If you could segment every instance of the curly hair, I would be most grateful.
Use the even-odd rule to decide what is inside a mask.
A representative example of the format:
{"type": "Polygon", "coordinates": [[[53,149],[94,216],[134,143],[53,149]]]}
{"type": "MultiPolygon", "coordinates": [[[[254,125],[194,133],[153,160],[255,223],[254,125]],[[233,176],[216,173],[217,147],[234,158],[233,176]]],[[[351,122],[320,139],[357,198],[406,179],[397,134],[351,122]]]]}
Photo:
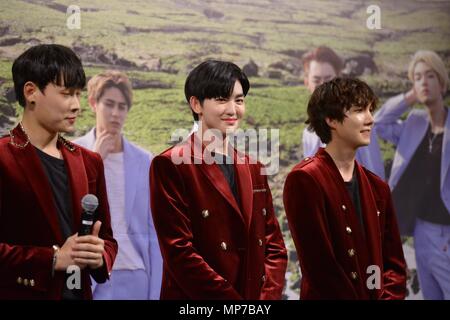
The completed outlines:
{"type": "Polygon", "coordinates": [[[308,130],[313,131],[318,135],[322,142],[326,144],[331,141],[331,130],[326,121],[327,118],[337,120],[342,123],[345,117],[345,112],[354,106],[357,107],[368,108],[372,111],[376,109],[378,99],[370,87],[364,82],[358,79],[336,78],[324,83],[317,87],[310,98],[307,109],[308,118],[305,123],[308,124],[308,130]]]}

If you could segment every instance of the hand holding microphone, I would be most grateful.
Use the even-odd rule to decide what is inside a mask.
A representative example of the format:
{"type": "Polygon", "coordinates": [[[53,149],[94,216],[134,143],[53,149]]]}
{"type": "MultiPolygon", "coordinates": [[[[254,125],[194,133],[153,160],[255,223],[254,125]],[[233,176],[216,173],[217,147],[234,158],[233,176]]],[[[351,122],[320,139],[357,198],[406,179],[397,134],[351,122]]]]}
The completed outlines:
{"type": "Polygon", "coordinates": [[[81,218],[81,224],[80,229],[78,233],[78,236],[90,235],[92,231],[93,222],[95,210],[97,209],[98,205],[98,199],[95,195],[89,194],[88,194],[83,197],[81,201],[81,205],[83,210],[81,218]]]}
{"type": "Polygon", "coordinates": [[[83,270],[87,265],[92,269],[97,269],[103,265],[104,241],[98,237],[101,226],[101,221],[97,221],[93,224],[94,218],[94,213],[98,206],[98,200],[96,196],[91,194],[86,194],[81,201],[81,205],[83,209],[80,228],[78,233],[69,237],[61,248],[56,254],[56,259],[55,270],[60,270],[65,271],[69,265],[77,265],[83,270]]]}
{"type": "Polygon", "coordinates": [[[77,265],[82,265],[88,266],[92,269],[96,269],[103,266],[104,240],[98,237],[101,226],[101,221],[96,221],[93,227],[91,235],[78,236],[75,240],[76,243],[73,248],[72,257],[74,261],[77,265]]]}

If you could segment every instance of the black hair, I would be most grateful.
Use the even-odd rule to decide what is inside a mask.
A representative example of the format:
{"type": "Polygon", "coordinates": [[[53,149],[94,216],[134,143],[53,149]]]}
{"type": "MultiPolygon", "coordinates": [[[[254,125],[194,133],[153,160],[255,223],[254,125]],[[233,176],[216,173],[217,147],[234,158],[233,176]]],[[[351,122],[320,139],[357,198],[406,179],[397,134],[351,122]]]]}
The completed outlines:
{"type": "Polygon", "coordinates": [[[84,89],[86,82],[86,78],[81,61],[73,51],[69,48],[61,45],[53,44],[44,44],[31,47],[21,54],[14,62],[12,68],[12,73],[16,98],[21,106],[25,107],[26,103],[23,91],[25,83],[30,81],[36,84],[42,93],[50,82],[67,88],[84,89]]]}
{"type": "Polygon", "coordinates": [[[340,78],[336,78],[324,83],[317,87],[312,94],[308,103],[307,111],[308,117],[305,123],[309,124],[308,129],[315,132],[319,137],[323,143],[328,144],[331,140],[331,130],[326,122],[326,118],[337,120],[342,123],[345,117],[344,113],[352,107],[370,108],[371,111],[376,110],[378,99],[370,87],[364,82],[358,79],[340,78]]]}
{"type": "MultiPolygon", "coordinates": [[[[201,63],[190,72],[185,83],[185,96],[188,102],[192,96],[196,97],[202,105],[205,99],[220,98],[228,98],[232,94],[236,80],[239,81],[242,86],[244,96],[246,96],[249,90],[250,86],[249,80],[243,71],[235,64],[230,62],[214,60],[208,60],[201,63]]],[[[193,116],[195,121],[199,119],[198,114],[192,111],[193,116]]]]}

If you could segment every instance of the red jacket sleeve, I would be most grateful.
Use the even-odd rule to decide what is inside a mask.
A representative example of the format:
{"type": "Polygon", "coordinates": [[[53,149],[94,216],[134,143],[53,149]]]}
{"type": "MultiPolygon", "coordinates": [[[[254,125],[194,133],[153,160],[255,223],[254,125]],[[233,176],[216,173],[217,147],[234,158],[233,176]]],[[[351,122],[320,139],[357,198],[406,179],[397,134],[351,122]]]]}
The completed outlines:
{"type": "Polygon", "coordinates": [[[287,264],[287,252],[279,225],[276,217],[274,213],[272,198],[271,192],[266,177],[265,182],[268,195],[266,199],[267,218],[266,223],[266,230],[265,241],[266,245],[265,260],[265,268],[266,280],[262,288],[260,298],[262,300],[277,300],[281,299],[285,281],[285,275],[287,264]]]}
{"type": "Polygon", "coordinates": [[[53,256],[53,248],[44,247],[9,245],[5,243],[0,243],[0,274],[6,275],[1,277],[1,282],[10,282],[3,285],[10,285],[18,279],[12,275],[8,276],[11,272],[22,275],[23,279],[33,279],[35,285],[27,287],[30,289],[40,291],[47,291],[51,285],[52,279],[51,275],[53,256]]]}
{"type": "Polygon", "coordinates": [[[396,299],[404,299],[406,295],[406,263],[404,257],[402,245],[400,241],[399,242],[400,237],[395,213],[391,195],[389,188],[386,185],[386,199],[388,199],[385,215],[385,223],[383,249],[382,247],[384,266],[383,280],[384,284],[382,290],[381,299],[387,300],[396,299]]]}

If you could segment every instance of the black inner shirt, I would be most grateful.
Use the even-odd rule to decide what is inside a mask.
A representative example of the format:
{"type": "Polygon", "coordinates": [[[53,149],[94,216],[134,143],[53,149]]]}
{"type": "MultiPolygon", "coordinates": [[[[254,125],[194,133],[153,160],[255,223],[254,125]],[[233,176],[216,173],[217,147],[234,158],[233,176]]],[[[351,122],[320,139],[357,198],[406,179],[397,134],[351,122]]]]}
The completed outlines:
{"type": "MultiPolygon", "coordinates": [[[[64,241],[73,234],[73,218],[71,192],[70,185],[64,160],[56,158],[47,154],[39,149],[35,148],[43,166],[51,188],[60,228],[64,241]]],[[[76,289],[70,290],[65,284],[63,287],[63,300],[77,300],[82,299],[82,291],[76,289]]],[[[67,280],[68,276],[67,273],[65,279],[67,280]]]]}
{"type": "Polygon", "coordinates": [[[223,173],[228,184],[238,205],[240,205],[240,200],[238,192],[238,187],[237,187],[235,171],[234,163],[233,159],[229,156],[228,156],[221,154],[216,153],[215,156],[216,163],[218,164],[220,168],[223,173]]]}
{"type": "Polygon", "coordinates": [[[40,158],[53,193],[54,202],[57,210],[58,218],[61,231],[64,239],[66,239],[73,234],[72,220],[73,218],[72,214],[71,197],[69,182],[65,165],[64,160],[56,158],[47,154],[36,147],[36,149],[40,158]]]}
{"type": "Polygon", "coordinates": [[[364,234],[365,232],[364,225],[364,221],[362,213],[361,205],[361,201],[359,189],[359,185],[356,172],[356,165],[351,180],[347,182],[344,182],[352,201],[356,211],[357,216],[361,226],[362,233],[364,234]]]}
{"type": "Polygon", "coordinates": [[[395,208],[397,212],[406,212],[411,216],[419,218],[432,223],[444,225],[450,225],[450,215],[442,200],[440,188],[441,178],[440,174],[441,166],[443,139],[443,133],[433,135],[430,126],[400,179],[393,191],[393,196],[395,208]]]}

